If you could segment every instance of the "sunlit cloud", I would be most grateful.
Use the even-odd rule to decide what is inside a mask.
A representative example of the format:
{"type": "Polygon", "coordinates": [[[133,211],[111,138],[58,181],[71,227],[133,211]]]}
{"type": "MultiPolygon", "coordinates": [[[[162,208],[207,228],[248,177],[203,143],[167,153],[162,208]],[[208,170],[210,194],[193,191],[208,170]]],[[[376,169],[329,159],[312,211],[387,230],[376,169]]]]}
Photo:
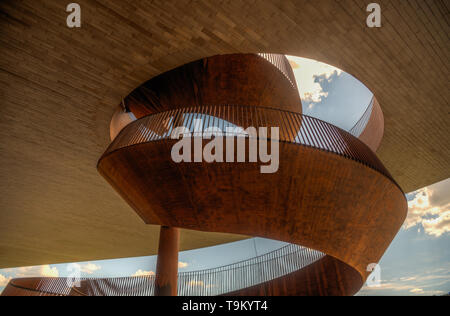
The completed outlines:
{"type": "Polygon", "coordinates": [[[422,223],[423,219],[430,215],[435,215],[439,213],[439,207],[432,207],[429,199],[430,193],[428,188],[424,188],[412,193],[416,195],[412,200],[408,201],[408,215],[405,221],[404,226],[407,230],[408,229],[422,223]]]}
{"type": "Polygon", "coordinates": [[[428,234],[433,235],[437,237],[439,237],[445,233],[450,232],[450,212],[450,208],[447,204],[447,208],[448,210],[443,213],[437,218],[433,219],[427,219],[423,220],[422,224],[425,230],[428,234]]]}
{"type": "MultiPolygon", "coordinates": [[[[422,225],[425,233],[432,236],[439,237],[446,233],[450,232],[450,180],[449,179],[416,191],[409,195],[413,197],[408,202],[408,215],[404,224],[404,228],[407,229],[414,227],[417,225],[422,225]]],[[[418,230],[420,232],[420,226],[418,230]]]]}
{"type": "Polygon", "coordinates": [[[45,265],[41,267],[41,276],[46,277],[57,277],[59,276],[59,272],[57,268],[55,267],[53,267],[53,268],[48,265],[45,265]]]}
{"type": "Polygon", "coordinates": [[[179,261],[178,264],[178,268],[184,268],[188,266],[188,263],[187,262],[183,262],[179,261]]]}
{"type": "Polygon", "coordinates": [[[292,69],[295,70],[300,68],[300,65],[297,63],[292,59],[294,57],[287,57],[289,58],[289,62],[291,66],[292,69]]]}
{"type": "Polygon", "coordinates": [[[87,274],[92,274],[97,271],[101,269],[101,266],[97,265],[93,263],[82,264],[74,263],[74,267],[80,271],[87,274]]]}
{"type": "Polygon", "coordinates": [[[416,277],[403,277],[399,279],[402,281],[406,281],[404,282],[416,280],[418,278],[416,277]]]}
{"type": "Polygon", "coordinates": [[[294,72],[297,84],[302,101],[310,102],[309,107],[314,106],[314,103],[318,103],[328,96],[328,92],[323,91],[322,85],[320,84],[320,80],[331,80],[331,77],[335,74],[339,76],[342,72],[342,70],[324,63],[309,59],[292,56],[286,56],[288,59],[294,72]]]}
{"type": "Polygon", "coordinates": [[[57,268],[56,267],[52,267],[49,265],[44,265],[40,266],[36,266],[22,267],[14,269],[13,268],[13,272],[15,272],[15,277],[17,278],[32,277],[59,277],[59,272],[57,268]]]}
{"type": "MultiPolygon", "coordinates": [[[[389,295],[404,295],[409,293],[411,295],[437,295],[444,294],[444,292],[439,290],[425,290],[421,287],[418,287],[416,282],[410,284],[406,281],[397,280],[399,281],[388,281],[383,282],[377,287],[364,287],[358,295],[369,295],[384,294],[389,293],[389,295]]],[[[444,282],[437,283],[424,286],[426,287],[433,287],[445,284],[444,282]]]]}
{"type": "Polygon", "coordinates": [[[394,278],[387,280],[382,280],[379,287],[372,287],[364,286],[360,293],[357,295],[376,295],[380,294],[385,295],[421,295],[425,296],[436,295],[441,295],[447,292],[441,291],[442,288],[446,288],[450,283],[450,262],[443,264],[441,268],[425,271],[423,273],[412,275],[394,278]]]}
{"type": "Polygon", "coordinates": [[[364,288],[364,290],[375,291],[389,290],[396,291],[410,291],[410,290],[415,288],[415,286],[413,285],[404,284],[403,282],[394,282],[382,281],[378,286],[374,287],[368,287],[364,288]]]}
{"type": "Polygon", "coordinates": [[[139,276],[154,276],[155,274],[155,272],[153,271],[146,271],[139,269],[139,270],[135,272],[132,276],[136,277],[139,276]]]}
{"type": "Polygon", "coordinates": [[[414,294],[415,295],[425,295],[429,296],[434,295],[441,295],[445,293],[443,291],[435,290],[425,291],[424,289],[420,288],[415,288],[411,290],[410,289],[410,293],[414,294]]]}
{"type": "Polygon", "coordinates": [[[11,279],[11,277],[7,277],[1,274],[0,275],[0,287],[2,287],[6,286],[11,279]]]}
{"type": "Polygon", "coordinates": [[[424,290],[419,288],[413,288],[415,289],[411,289],[410,292],[413,293],[417,294],[420,293],[420,294],[424,293],[424,290]]]}

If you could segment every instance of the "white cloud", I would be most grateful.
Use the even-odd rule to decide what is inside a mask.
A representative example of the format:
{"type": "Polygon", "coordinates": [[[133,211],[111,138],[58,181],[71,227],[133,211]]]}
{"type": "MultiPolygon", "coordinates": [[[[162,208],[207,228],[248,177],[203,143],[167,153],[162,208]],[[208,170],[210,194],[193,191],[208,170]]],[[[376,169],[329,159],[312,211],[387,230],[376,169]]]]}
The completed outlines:
{"type": "Polygon", "coordinates": [[[414,227],[419,224],[422,225],[426,234],[438,237],[450,231],[450,180],[449,179],[413,192],[414,198],[408,202],[408,215],[404,224],[404,228],[407,229],[414,227]]]}
{"type": "Polygon", "coordinates": [[[421,288],[420,288],[415,284],[408,284],[408,281],[393,280],[388,282],[386,281],[382,282],[379,287],[370,287],[364,286],[359,295],[373,295],[379,293],[384,293],[383,295],[387,293],[391,295],[404,295],[410,293],[416,295],[433,295],[438,294],[439,291],[425,291],[421,288]]]}
{"type": "Polygon", "coordinates": [[[4,275],[0,274],[0,287],[2,287],[6,286],[11,279],[11,277],[5,277],[4,275]]]}
{"type": "Polygon", "coordinates": [[[415,196],[413,200],[408,201],[408,215],[405,221],[404,226],[407,230],[408,229],[415,226],[421,223],[424,217],[431,215],[435,215],[439,213],[439,207],[432,207],[429,198],[430,193],[428,188],[424,188],[414,192],[415,196]]]}
{"type": "MultiPolygon", "coordinates": [[[[335,74],[340,75],[343,71],[330,65],[313,60],[294,56],[286,56],[290,63],[294,72],[295,76],[301,99],[307,102],[317,103],[321,102],[323,98],[327,97],[328,93],[324,91],[319,83],[315,81],[315,76],[324,76],[328,81],[334,73],[335,74]]],[[[310,103],[310,107],[314,106],[310,103]]]]}
{"type": "MultiPolygon", "coordinates": [[[[11,274],[15,278],[38,277],[60,277],[60,272],[57,267],[52,266],[48,265],[42,265],[40,266],[33,266],[14,268],[10,268],[2,270],[3,271],[11,274]]],[[[101,269],[101,266],[91,263],[81,264],[75,263],[70,264],[81,272],[88,274],[92,274],[97,271],[101,269]]]]}
{"type": "Polygon", "coordinates": [[[417,277],[413,276],[415,277],[404,277],[400,278],[401,281],[405,281],[405,282],[409,281],[413,281],[417,279],[417,277]]]}
{"type": "Polygon", "coordinates": [[[401,291],[408,291],[414,288],[414,286],[401,283],[402,282],[390,282],[382,281],[380,285],[376,287],[366,287],[362,288],[365,290],[374,291],[386,290],[401,291]]]}
{"type": "MultiPolygon", "coordinates": [[[[434,219],[427,219],[422,221],[422,226],[423,224],[424,229],[428,234],[433,235],[436,237],[440,237],[442,235],[447,232],[450,232],[450,210],[449,210],[443,213],[438,217],[434,219]]],[[[448,204],[446,209],[450,209],[448,204]]]]}
{"type": "Polygon", "coordinates": [[[152,271],[146,271],[139,269],[139,270],[135,272],[132,276],[152,276],[156,274],[152,271]]]}
{"type": "Polygon", "coordinates": [[[426,291],[425,293],[428,295],[441,295],[445,294],[445,292],[443,291],[436,290],[438,291],[426,291]]]}
{"type": "Polygon", "coordinates": [[[179,261],[178,264],[178,268],[184,268],[188,266],[188,263],[179,261]]]}
{"type": "Polygon", "coordinates": [[[88,274],[92,274],[97,271],[101,269],[101,266],[88,262],[90,263],[85,264],[81,264],[75,263],[71,264],[77,269],[79,269],[80,272],[88,274]]]}
{"type": "Polygon", "coordinates": [[[43,265],[45,266],[41,266],[41,275],[44,277],[57,277],[59,276],[59,272],[57,268],[55,267],[53,267],[53,268],[48,265],[43,265]]]}
{"type": "Polygon", "coordinates": [[[380,287],[372,287],[364,286],[360,293],[357,295],[375,295],[379,294],[388,295],[422,295],[426,296],[443,294],[443,292],[437,289],[448,286],[450,279],[450,270],[448,269],[450,262],[446,263],[440,268],[424,272],[423,274],[406,276],[387,280],[382,280],[380,287]]]}
{"type": "Polygon", "coordinates": [[[415,289],[411,289],[410,292],[416,294],[423,294],[424,292],[424,290],[419,288],[413,288],[415,289]]]}
{"type": "Polygon", "coordinates": [[[429,281],[440,280],[444,280],[444,284],[445,283],[448,281],[446,280],[450,281],[450,274],[446,273],[448,274],[433,274],[421,276],[416,277],[413,279],[419,282],[429,281]]]}
{"type": "Polygon", "coordinates": [[[40,266],[37,266],[21,267],[13,270],[14,271],[15,270],[15,277],[19,278],[30,277],[57,277],[59,276],[59,272],[57,268],[56,267],[52,267],[49,265],[44,265],[40,266]]]}

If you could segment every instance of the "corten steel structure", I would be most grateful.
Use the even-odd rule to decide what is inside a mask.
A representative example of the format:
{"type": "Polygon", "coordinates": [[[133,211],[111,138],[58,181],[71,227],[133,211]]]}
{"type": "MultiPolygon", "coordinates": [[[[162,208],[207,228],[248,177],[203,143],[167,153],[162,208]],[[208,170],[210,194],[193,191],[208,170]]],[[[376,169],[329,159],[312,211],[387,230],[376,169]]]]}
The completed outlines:
{"type": "MultiPolygon", "coordinates": [[[[112,142],[98,162],[98,170],[147,224],[161,225],[156,277],[84,280],[79,288],[67,286],[66,279],[35,279],[13,280],[5,291],[6,295],[22,293],[18,289],[25,288],[27,292],[60,295],[119,295],[140,294],[171,295],[195,293],[192,288],[200,288],[200,294],[253,295],[350,295],[359,290],[368,274],[367,265],[378,261],[400,227],[406,215],[406,200],[403,192],[369,147],[350,133],[325,122],[302,114],[300,97],[289,62],[283,55],[263,54],[233,54],[209,57],[177,68],[145,82],[123,100],[121,109],[114,115],[111,125],[112,142]],[[183,275],[177,280],[179,228],[266,237],[291,242],[289,246],[264,256],[271,259],[254,258],[255,264],[236,264],[228,274],[215,275],[215,269],[197,272],[198,277],[183,275]],[[225,132],[219,139],[225,144],[225,151],[220,154],[223,162],[173,162],[170,151],[178,140],[173,138],[174,129],[182,126],[192,133],[192,139],[198,138],[201,144],[211,141],[200,135],[213,126],[225,132]],[[266,144],[276,135],[250,134],[250,127],[279,127],[277,142],[280,152],[278,172],[270,174],[260,173],[260,163],[226,163],[229,140],[233,140],[233,162],[236,155],[238,139],[246,143],[246,158],[250,155],[252,141],[266,144]],[[231,131],[227,127],[242,127],[231,131]],[[121,116],[134,118],[128,121],[121,116]]],[[[382,133],[382,121],[377,120],[377,102],[373,100],[352,132],[366,137],[373,147],[379,144],[382,133]]]]}
{"type": "MultiPolygon", "coordinates": [[[[275,52],[312,58],[336,66],[360,79],[376,95],[367,125],[382,128],[368,128],[358,135],[377,155],[404,191],[408,192],[450,177],[448,106],[450,97],[447,87],[449,50],[448,3],[440,0],[408,1],[379,1],[382,9],[382,27],[374,30],[366,27],[366,2],[361,0],[335,1],[270,0],[253,3],[243,0],[215,2],[205,1],[183,1],[145,2],[125,1],[103,3],[79,0],[82,11],[82,27],[74,30],[66,27],[66,3],[59,1],[7,1],[0,1],[0,93],[0,179],[1,206],[0,223],[0,268],[156,254],[158,247],[159,226],[144,224],[94,170],[96,162],[110,141],[109,125],[117,104],[145,80],[207,56],[231,53],[275,52]]],[[[242,239],[247,236],[226,233],[208,233],[180,228],[180,251],[242,239]]],[[[334,133],[340,147],[332,146],[334,153],[348,142],[334,133]]],[[[288,139],[292,142],[307,142],[307,134],[304,140],[288,139]]],[[[314,147],[297,146],[306,151],[314,147]]],[[[349,215],[360,218],[358,211],[349,215]]],[[[329,181],[329,192],[335,189],[329,181]]],[[[323,197],[315,197],[321,204],[323,197]]]]}

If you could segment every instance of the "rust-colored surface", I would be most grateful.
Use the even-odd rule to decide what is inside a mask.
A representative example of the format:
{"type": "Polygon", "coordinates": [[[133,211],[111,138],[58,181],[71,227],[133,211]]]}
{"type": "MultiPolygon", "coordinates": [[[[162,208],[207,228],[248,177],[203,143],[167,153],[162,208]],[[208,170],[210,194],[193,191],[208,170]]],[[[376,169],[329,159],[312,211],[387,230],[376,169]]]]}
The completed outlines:
{"type": "MultiPolygon", "coordinates": [[[[211,232],[223,232],[276,239],[318,250],[330,255],[292,278],[283,277],[255,287],[266,294],[296,294],[296,280],[300,283],[309,280],[309,294],[318,295],[354,294],[368,275],[367,268],[370,263],[377,263],[397,232],[406,216],[406,202],[403,192],[369,147],[348,133],[328,123],[302,115],[291,107],[301,106],[298,92],[282,95],[278,92],[287,86],[288,92],[294,90],[288,79],[278,68],[257,55],[223,55],[201,60],[173,70],[146,83],[136,90],[128,100],[127,107],[140,119],[124,128],[99,160],[98,170],[146,223],[211,232]],[[261,173],[260,162],[227,162],[227,145],[215,162],[194,161],[189,153],[188,162],[175,163],[171,154],[176,140],[172,139],[173,131],[180,126],[194,135],[185,137],[191,143],[184,150],[195,151],[195,139],[199,139],[202,150],[209,141],[196,135],[216,126],[223,131],[231,123],[243,127],[276,127],[280,130],[276,145],[279,149],[278,166],[274,173],[261,173]],[[199,117],[204,121],[199,129],[192,123],[199,117]],[[311,282],[311,274],[316,274],[318,278],[311,282]],[[271,104],[271,108],[265,108],[266,102],[271,104]]],[[[252,140],[267,146],[276,135],[249,135],[240,132],[218,139],[222,143],[240,138],[247,142],[245,157],[249,157],[252,140]]],[[[233,144],[233,159],[236,152],[233,144]]]]}
{"type": "Polygon", "coordinates": [[[119,106],[114,113],[114,114],[111,120],[110,127],[110,134],[111,142],[115,138],[124,127],[132,122],[135,118],[131,113],[127,113],[125,109],[124,110],[122,106],[119,106]]]}
{"type": "MultiPolygon", "coordinates": [[[[368,274],[366,270],[369,264],[378,262],[400,227],[406,215],[407,206],[403,193],[369,147],[351,135],[329,124],[299,114],[258,107],[222,106],[223,107],[191,108],[155,114],[142,118],[126,127],[99,161],[98,170],[135,210],[146,223],[180,227],[211,232],[228,232],[270,238],[299,244],[328,254],[336,259],[330,257],[301,271],[247,289],[241,294],[277,294],[348,295],[353,294],[360,288],[368,274]],[[275,124],[281,128],[279,170],[272,174],[261,174],[259,163],[175,163],[170,159],[171,148],[177,140],[170,139],[170,131],[177,125],[167,126],[163,134],[153,134],[149,132],[170,118],[189,113],[188,118],[199,113],[209,116],[213,113],[223,113],[226,108],[237,124],[248,117],[245,112],[253,112],[253,118],[269,117],[273,119],[277,111],[279,119],[275,124]],[[309,287],[303,289],[300,284],[306,280],[309,287]],[[301,137],[292,137],[299,129],[301,137]]],[[[266,125],[264,120],[253,120],[249,125],[266,125]]],[[[202,140],[203,147],[209,140],[202,140]]]]}
{"type": "Polygon", "coordinates": [[[371,114],[369,119],[365,128],[359,136],[358,138],[366,144],[375,152],[376,152],[380,145],[382,141],[384,132],[384,118],[383,113],[379,104],[376,98],[374,98],[374,101],[371,114]]]}
{"type": "MultiPolygon", "coordinates": [[[[82,26],[79,30],[65,27],[68,1],[52,0],[1,0],[0,5],[0,95],[0,179],[1,206],[0,225],[0,268],[150,255],[157,253],[159,227],[146,225],[94,170],[98,158],[109,144],[109,126],[113,112],[122,99],[142,83],[162,73],[195,60],[219,54],[273,52],[311,58],[336,66],[361,80],[378,98],[385,117],[385,135],[377,154],[404,190],[409,192],[450,177],[450,139],[448,107],[450,96],[448,85],[450,52],[449,45],[448,1],[434,0],[393,1],[379,0],[382,10],[382,28],[370,29],[366,27],[368,1],[360,0],[275,0],[253,1],[170,0],[164,1],[76,1],[82,7],[82,26]]],[[[230,234],[213,234],[181,230],[180,250],[185,250],[234,241],[244,237],[230,234]]]]}
{"type": "MultiPolygon", "coordinates": [[[[209,57],[187,64],[162,74],[141,85],[125,98],[126,107],[138,118],[151,114],[184,107],[213,105],[236,104],[243,104],[251,106],[268,106],[300,113],[302,109],[301,102],[297,88],[291,84],[284,73],[273,64],[264,58],[255,54],[230,54],[209,57]]],[[[280,63],[289,64],[286,58],[282,55],[271,55],[280,63]]],[[[294,74],[290,71],[291,80],[295,81],[294,74]]]]}
{"type": "MultiPolygon", "coordinates": [[[[112,186],[139,215],[148,224],[217,233],[229,233],[270,238],[308,247],[328,255],[302,269],[232,293],[243,295],[349,295],[356,293],[368,275],[367,265],[378,262],[400,227],[406,215],[406,202],[403,192],[369,147],[348,133],[330,124],[301,114],[295,107],[301,106],[297,91],[293,89],[285,74],[261,57],[254,55],[227,55],[217,56],[184,66],[151,80],[133,92],[125,105],[140,119],[124,127],[98,162],[98,170],[112,186]],[[195,130],[192,123],[198,117],[204,119],[200,133],[214,126],[222,130],[231,123],[244,127],[278,127],[280,131],[276,144],[279,148],[278,167],[274,173],[261,173],[261,163],[253,162],[173,162],[170,152],[177,140],[171,139],[171,131],[183,124],[190,132],[195,130]],[[270,109],[263,106],[272,101],[270,109]]],[[[161,233],[155,290],[155,295],[175,295],[178,230],[162,228],[161,233]]],[[[260,146],[272,144],[273,135],[252,135],[237,131],[237,135],[226,135],[221,141],[240,138],[246,143],[245,157],[249,157],[251,143],[256,140],[260,146]]],[[[201,138],[200,143],[202,149],[209,140],[201,138]]],[[[220,159],[227,161],[225,149],[220,159]]]]}
{"type": "Polygon", "coordinates": [[[348,296],[356,294],[363,284],[360,274],[356,271],[344,263],[330,256],[325,257],[314,263],[304,268],[279,278],[244,289],[225,294],[231,296],[330,296],[348,296]]]}
{"type": "Polygon", "coordinates": [[[179,229],[173,227],[161,226],[157,260],[155,286],[155,296],[177,296],[177,285],[178,263],[179,242],[180,234],[179,229]]]}
{"type": "MultiPolygon", "coordinates": [[[[250,295],[352,295],[358,290],[362,282],[360,274],[342,262],[329,256],[325,256],[319,252],[290,244],[272,252],[256,257],[229,265],[210,269],[180,273],[178,285],[179,294],[184,296],[225,295],[229,296],[250,295]]],[[[151,296],[156,294],[156,283],[155,276],[130,277],[99,279],[82,279],[79,284],[72,286],[67,278],[28,278],[11,280],[3,293],[4,296],[58,296],[128,296],[132,295],[141,296],[151,296]]]]}
{"type": "Polygon", "coordinates": [[[257,163],[236,164],[216,163],[207,164],[183,163],[177,165],[171,161],[169,148],[174,141],[141,144],[118,150],[100,160],[99,170],[148,224],[157,224],[213,232],[228,232],[275,239],[295,243],[327,253],[355,268],[364,278],[367,274],[366,266],[378,262],[400,227],[406,215],[407,207],[403,193],[390,179],[362,164],[328,152],[295,144],[280,143],[280,164],[278,172],[273,174],[261,174],[257,163]]]}
{"type": "MultiPolygon", "coordinates": [[[[272,54],[229,54],[209,57],[182,66],[160,75],[142,84],[124,99],[125,106],[137,119],[148,115],[182,108],[186,109],[204,107],[208,108],[219,105],[234,105],[241,104],[254,107],[259,106],[270,107],[300,113],[302,112],[302,106],[294,75],[287,59],[284,55],[272,54]]],[[[245,122],[239,117],[234,117],[225,111],[208,113],[215,117],[220,118],[244,128],[250,126],[256,118],[251,118],[245,122]]],[[[160,135],[167,131],[170,120],[168,119],[157,126],[152,126],[152,131],[160,135]]],[[[183,125],[188,113],[178,113],[173,119],[176,126],[183,125]]],[[[275,126],[278,117],[265,116],[265,126],[275,126]]]]}
{"type": "Polygon", "coordinates": [[[57,291],[52,292],[51,290],[46,291],[42,289],[38,290],[41,287],[39,286],[42,281],[42,278],[37,277],[35,278],[24,278],[11,280],[0,295],[5,296],[61,296],[64,294],[58,294],[57,291]]]}

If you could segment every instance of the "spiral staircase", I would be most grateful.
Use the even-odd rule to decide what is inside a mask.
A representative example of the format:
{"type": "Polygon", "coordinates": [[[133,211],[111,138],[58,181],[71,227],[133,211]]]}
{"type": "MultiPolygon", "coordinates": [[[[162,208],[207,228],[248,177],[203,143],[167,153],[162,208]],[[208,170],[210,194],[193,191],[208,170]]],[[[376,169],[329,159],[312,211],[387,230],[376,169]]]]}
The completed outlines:
{"type": "MultiPolygon", "coordinates": [[[[375,97],[361,118],[349,132],[321,120],[302,114],[301,103],[294,76],[287,60],[283,55],[267,54],[234,54],[213,56],[181,66],[145,82],[124,99],[111,124],[112,142],[98,162],[98,171],[147,224],[212,232],[230,233],[281,240],[290,244],[270,253],[226,266],[200,271],[177,273],[175,292],[179,295],[353,295],[361,288],[369,274],[368,266],[379,261],[405,219],[407,208],[404,193],[375,154],[383,134],[383,115],[375,97]],[[275,140],[279,146],[279,165],[276,173],[261,173],[259,162],[234,163],[220,162],[173,162],[170,151],[178,140],[173,138],[173,131],[183,126],[192,139],[198,138],[202,146],[209,141],[201,136],[213,127],[225,132],[229,127],[240,127],[220,135],[220,142],[244,140],[248,155],[251,142],[267,146],[275,140]],[[250,127],[279,127],[279,135],[247,133],[250,127]]],[[[111,295],[156,295],[158,272],[156,276],[95,279],[81,279],[76,287],[67,278],[32,278],[11,280],[2,295],[69,295],[88,296],[111,295]]]]}

